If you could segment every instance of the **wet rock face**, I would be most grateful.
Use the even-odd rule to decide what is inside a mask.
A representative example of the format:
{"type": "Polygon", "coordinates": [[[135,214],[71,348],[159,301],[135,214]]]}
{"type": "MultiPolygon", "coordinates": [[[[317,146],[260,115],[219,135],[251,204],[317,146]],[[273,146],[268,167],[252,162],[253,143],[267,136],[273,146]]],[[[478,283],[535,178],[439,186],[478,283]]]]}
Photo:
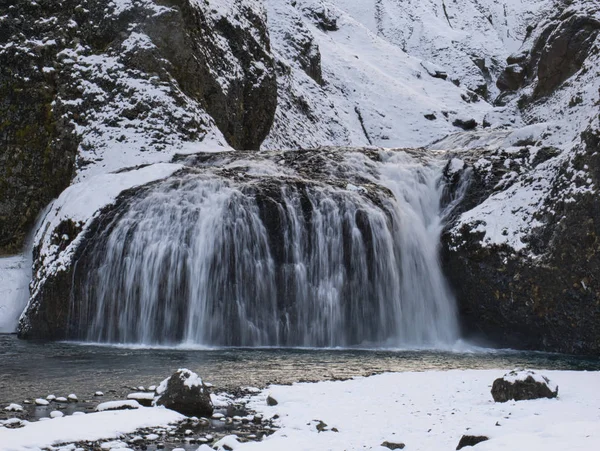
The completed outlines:
{"type": "Polygon", "coordinates": [[[210,396],[209,390],[198,376],[198,375],[186,369],[180,369],[171,376],[163,381],[157,389],[157,397],[154,404],[159,406],[163,406],[169,409],[174,410],[187,416],[206,417],[212,416],[214,408],[210,396]]]}
{"type": "Polygon", "coordinates": [[[537,374],[532,371],[514,371],[501,378],[499,378],[494,381],[491,392],[495,402],[507,402],[511,400],[519,401],[526,400],[533,400],[543,398],[556,398],[558,395],[558,387],[551,383],[549,379],[543,376],[537,374]]]}
{"type": "Polygon", "coordinates": [[[277,100],[277,86],[265,15],[253,2],[232,6],[235,10],[219,14],[210,2],[194,2],[186,0],[164,0],[114,3],[107,0],[67,0],[60,2],[42,0],[38,2],[18,1],[5,8],[0,19],[0,208],[0,253],[20,251],[26,232],[41,209],[69,185],[75,173],[99,158],[99,148],[132,145],[142,137],[146,143],[138,146],[140,152],[161,151],[174,143],[175,137],[181,141],[202,141],[215,124],[232,147],[240,149],[258,149],[272,126],[277,100]]]}
{"type": "MultiPolygon", "coordinates": [[[[600,270],[600,203],[596,194],[581,192],[563,201],[559,195],[551,198],[549,207],[555,211],[557,220],[539,216],[544,226],[532,232],[528,242],[529,250],[535,252],[536,258],[524,251],[517,252],[508,246],[482,245],[482,233],[466,227],[456,233],[444,234],[442,252],[443,266],[457,296],[465,333],[486,338],[495,344],[522,349],[548,350],[569,353],[598,355],[600,351],[600,284],[596,276],[600,270]]],[[[589,129],[583,136],[585,145],[574,161],[574,170],[587,169],[594,184],[600,183],[600,134],[598,130],[589,129]]],[[[493,191],[497,175],[503,173],[500,167],[490,173],[495,176],[487,180],[475,172],[461,208],[470,209],[493,191]]],[[[559,193],[564,187],[559,177],[553,181],[553,191],[559,193]]]]}

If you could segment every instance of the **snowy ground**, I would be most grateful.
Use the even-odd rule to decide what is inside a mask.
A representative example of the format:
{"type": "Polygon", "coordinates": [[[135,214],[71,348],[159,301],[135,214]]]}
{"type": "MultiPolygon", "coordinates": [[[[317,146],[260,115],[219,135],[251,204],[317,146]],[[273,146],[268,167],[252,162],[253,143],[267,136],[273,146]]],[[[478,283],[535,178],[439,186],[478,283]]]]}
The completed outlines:
{"type": "MultiPolygon", "coordinates": [[[[600,383],[600,372],[541,371],[559,386],[559,399],[497,403],[493,402],[490,392],[492,382],[504,374],[504,370],[457,370],[444,372],[392,373],[340,382],[326,382],[288,386],[273,386],[250,398],[248,407],[262,414],[267,419],[279,414],[275,423],[280,429],[260,443],[238,443],[233,436],[217,442],[238,450],[348,450],[369,449],[385,451],[382,442],[404,443],[407,450],[454,450],[463,434],[490,436],[489,441],[477,445],[477,451],[513,450],[600,450],[600,392],[596,389],[600,383]],[[279,405],[268,407],[266,401],[268,394],[276,399],[279,405]]],[[[120,434],[145,426],[166,424],[181,419],[179,415],[164,409],[141,408],[135,411],[111,412],[59,418],[39,423],[31,423],[20,429],[0,429],[0,447],[3,451],[33,449],[57,443],[101,438],[117,439],[120,434]]],[[[211,449],[204,445],[199,450],[211,449]]]]}

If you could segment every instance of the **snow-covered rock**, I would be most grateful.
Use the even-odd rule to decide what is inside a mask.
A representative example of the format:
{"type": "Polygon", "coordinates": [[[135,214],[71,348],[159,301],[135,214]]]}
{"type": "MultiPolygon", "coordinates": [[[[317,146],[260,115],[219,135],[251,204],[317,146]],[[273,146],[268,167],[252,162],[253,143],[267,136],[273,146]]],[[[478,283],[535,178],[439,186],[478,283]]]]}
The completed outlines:
{"type": "Polygon", "coordinates": [[[545,398],[556,398],[558,395],[558,386],[552,382],[546,377],[540,374],[530,370],[514,370],[495,380],[492,387],[491,393],[495,402],[506,402],[512,400],[518,401],[545,398]]]}
{"type": "Polygon", "coordinates": [[[155,405],[163,406],[189,416],[210,417],[213,412],[213,407],[208,388],[204,386],[202,379],[195,373],[187,369],[179,369],[170,377],[162,381],[156,390],[157,397],[154,402],[155,405]]]}
{"type": "Polygon", "coordinates": [[[110,411],[119,410],[129,410],[138,409],[142,406],[135,400],[125,400],[121,401],[110,401],[102,403],[97,406],[95,410],[98,412],[110,411]]]}
{"type": "Polygon", "coordinates": [[[4,410],[10,412],[21,412],[24,410],[22,406],[18,404],[12,403],[5,407],[4,410]]]}

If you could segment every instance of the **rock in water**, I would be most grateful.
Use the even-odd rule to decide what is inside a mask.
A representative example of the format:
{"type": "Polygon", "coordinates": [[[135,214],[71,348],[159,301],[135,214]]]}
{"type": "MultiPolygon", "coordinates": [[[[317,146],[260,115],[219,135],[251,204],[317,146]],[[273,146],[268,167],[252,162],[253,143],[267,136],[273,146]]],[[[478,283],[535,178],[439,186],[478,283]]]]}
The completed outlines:
{"type": "Polygon", "coordinates": [[[188,416],[209,417],[213,414],[213,406],[208,388],[203,383],[201,378],[195,373],[187,369],[179,369],[170,377],[161,382],[156,391],[158,395],[154,402],[155,405],[160,405],[188,416]]]}
{"type": "Polygon", "coordinates": [[[464,435],[461,439],[456,449],[457,450],[459,450],[465,447],[471,447],[476,445],[482,442],[489,440],[489,438],[485,436],[476,436],[464,435]]]}
{"type": "Polygon", "coordinates": [[[521,400],[529,400],[543,398],[556,398],[558,394],[558,386],[554,384],[547,378],[532,371],[518,370],[515,370],[494,381],[491,392],[495,402],[506,402],[510,400],[520,401],[521,400]]]}

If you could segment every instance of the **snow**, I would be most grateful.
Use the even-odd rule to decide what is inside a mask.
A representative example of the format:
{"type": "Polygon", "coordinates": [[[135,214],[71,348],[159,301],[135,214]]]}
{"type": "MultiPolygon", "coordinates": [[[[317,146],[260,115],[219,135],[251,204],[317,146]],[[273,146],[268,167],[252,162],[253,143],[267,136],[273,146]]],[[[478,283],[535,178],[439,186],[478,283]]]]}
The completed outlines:
{"type": "Polygon", "coordinates": [[[185,417],[173,411],[161,408],[142,408],[136,410],[103,412],[85,415],[69,416],[52,419],[51,421],[28,423],[23,428],[17,429],[0,428],[0,442],[2,451],[29,451],[62,443],[118,438],[121,434],[130,433],[141,428],[163,426],[183,420],[185,417]]]}
{"type": "MultiPolygon", "coordinates": [[[[180,368],[174,373],[177,375],[184,381],[184,385],[190,388],[198,386],[202,387],[203,383],[202,379],[195,373],[189,370],[190,369],[180,368]]],[[[172,376],[163,380],[156,389],[156,394],[161,395],[165,391],[172,376]]]]}
{"type": "Polygon", "coordinates": [[[129,399],[136,400],[151,400],[155,397],[153,392],[143,392],[145,393],[140,392],[138,393],[132,393],[127,395],[128,400],[129,399]]]}
{"type": "Polygon", "coordinates": [[[424,372],[389,374],[341,382],[323,382],[315,384],[296,384],[292,386],[272,386],[250,400],[249,407],[263,413],[266,419],[278,414],[280,419],[274,420],[280,429],[260,443],[240,444],[237,450],[320,450],[343,449],[350,450],[387,449],[379,446],[384,441],[406,443],[407,449],[428,451],[440,449],[455,449],[463,434],[489,436],[490,440],[477,446],[477,450],[496,451],[508,449],[530,451],[538,450],[557,451],[566,449],[587,450],[600,449],[600,394],[596,389],[600,380],[600,372],[541,371],[561,385],[559,398],[494,404],[490,392],[492,382],[505,372],[498,370],[457,370],[445,372],[424,372]],[[270,391],[280,404],[273,407],[267,407],[266,396],[270,391]],[[315,426],[322,421],[327,425],[324,432],[319,433],[315,426]]]}
{"type": "Polygon", "coordinates": [[[124,400],[120,401],[110,401],[99,404],[96,408],[96,411],[99,412],[116,410],[133,409],[139,409],[141,406],[137,401],[133,400],[124,400]]]}
{"type": "Polygon", "coordinates": [[[518,381],[524,381],[531,377],[535,381],[542,384],[546,385],[552,392],[556,392],[558,389],[558,385],[551,381],[546,377],[536,372],[529,370],[518,369],[510,372],[504,375],[503,378],[506,381],[512,384],[516,383],[518,381]]]}
{"type": "Polygon", "coordinates": [[[18,404],[13,403],[4,408],[5,411],[14,412],[21,412],[23,411],[23,407],[22,406],[18,404]]]}
{"type": "Polygon", "coordinates": [[[480,123],[492,108],[485,100],[467,101],[469,94],[464,86],[457,87],[451,81],[431,77],[423,66],[432,66],[421,58],[405,52],[401,47],[364,23],[376,13],[372,2],[340,2],[326,3],[328,12],[337,18],[338,31],[326,32],[319,28],[310,12],[316,2],[301,0],[294,6],[283,0],[268,0],[267,7],[273,48],[276,58],[291,71],[289,76],[279,77],[280,97],[274,125],[268,138],[263,144],[263,149],[290,148],[304,148],[328,145],[345,146],[419,147],[440,139],[457,129],[451,124],[456,117],[472,118],[480,123]],[[295,35],[303,38],[299,45],[313,41],[321,53],[324,85],[320,86],[304,72],[298,61],[298,49],[290,41],[295,35]],[[423,116],[435,112],[438,119],[432,122],[423,116]]]}

